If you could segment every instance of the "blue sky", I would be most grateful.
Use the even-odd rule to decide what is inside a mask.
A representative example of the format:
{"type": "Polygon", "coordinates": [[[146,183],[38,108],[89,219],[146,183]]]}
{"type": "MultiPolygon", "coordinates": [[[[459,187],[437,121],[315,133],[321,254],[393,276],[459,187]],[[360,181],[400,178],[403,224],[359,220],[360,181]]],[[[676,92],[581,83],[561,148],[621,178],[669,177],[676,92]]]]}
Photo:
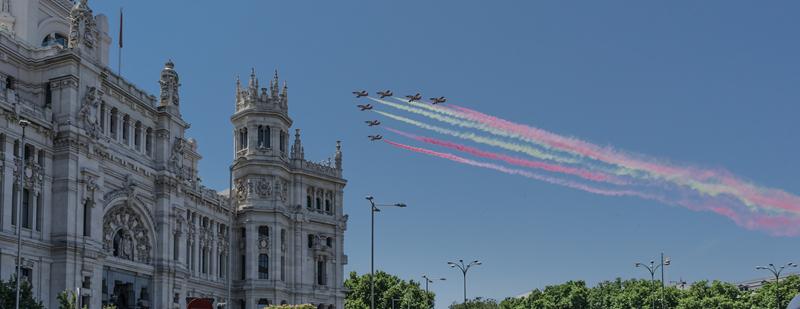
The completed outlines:
{"type": "Polygon", "coordinates": [[[276,68],[289,83],[290,113],[302,133],[307,159],[322,160],[333,154],[336,139],[343,141],[346,186],[345,208],[350,217],[345,243],[350,263],[346,270],[369,271],[369,210],[363,196],[369,194],[384,202],[404,201],[410,207],[383,211],[378,217],[376,267],[415,281],[424,273],[449,279],[432,285],[439,308],[461,298],[461,274],[447,267],[448,259],[481,259],[485,263],[470,272],[468,296],[502,298],[571,279],[583,279],[592,284],[600,280],[647,276],[632,264],[652,260],[663,250],[674,262],[667,270],[667,280],[719,279],[737,281],[760,277],[755,264],[799,262],[796,239],[742,229],[723,217],[635,198],[605,197],[405,152],[367,141],[366,115],[355,110],[351,90],[390,88],[401,94],[443,95],[467,107],[603,145],[705,167],[723,167],[758,184],[800,194],[798,101],[800,97],[800,42],[797,38],[799,3],[787,1],[679,1],[659,2],[625,1],[187,1],[106,1],[90,3],[96,12],[109,15],[115,40],[118,9],[124,4],[126,15],[123,75],[156,95],[158,74],[166,59],[173,58],[182,81],[182,114],[193,125],[187,134],[197,139],[202,156],[201,175],[208,187],[225,189],[229,164],[235,75],[246,77],[253,66],[265,82],[276,68]]]}

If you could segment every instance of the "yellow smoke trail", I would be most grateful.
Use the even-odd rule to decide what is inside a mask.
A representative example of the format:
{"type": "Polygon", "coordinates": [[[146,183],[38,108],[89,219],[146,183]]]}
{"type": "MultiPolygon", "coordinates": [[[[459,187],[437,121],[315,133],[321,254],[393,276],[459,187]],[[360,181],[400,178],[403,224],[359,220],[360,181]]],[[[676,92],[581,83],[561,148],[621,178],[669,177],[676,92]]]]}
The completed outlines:
{"type": "Polygon", "coordinates": [[[532,147],[485,137],[471,133],[460,132],[431,125],[397,115],[382,111],[376,110],[372,110],[375,112],[386,117],[428,130],[442,134],[472,141],[478,143],[488,145],[526,154],[541,159],[570,164],[578,162],[573,159],[560,157],[549,154],[532,147]]]}

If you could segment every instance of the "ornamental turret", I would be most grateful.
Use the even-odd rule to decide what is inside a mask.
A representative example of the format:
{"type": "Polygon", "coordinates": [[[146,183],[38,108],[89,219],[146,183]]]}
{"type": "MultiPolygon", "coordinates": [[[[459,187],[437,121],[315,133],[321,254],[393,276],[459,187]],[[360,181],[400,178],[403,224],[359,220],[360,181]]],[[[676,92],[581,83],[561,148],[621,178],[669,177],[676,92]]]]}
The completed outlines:
{"type": "Polygon", "coordinates": [[[241,82],[237,78],[236,91],[236,112],[252,108],[261,111],[271,111],[280,113],[288,116],[288,88],[285,82],[282,91],[279,85],[279,80],[277,70],[273,79],[270,83],[269,88],[259,88],[259,80],[253,68],[246,88],[242,88],[241,82]]]}
{"type": "Polygon", "coordinates": [[[336,144],[335,163],[335,168],[338,170],[342,170],[342,156],[341,145],[341,141],[337,141],[336,144]]]}
{"type": "Polygon", "coordinates": [[[180,103],[179,88],[180,86],[178,73],[174,69],[174,63],[170,60],[165,63],[165,67],[162,69],[159,82],[160,86],[160,95],[159,106],[164,108],[173,113],[178,114],[178,108],[180,103]]]}
{"type": "Polygon", "coordinates": [[[294,142],[292,146],[291,157],[294,160],[304,160],[304,150],[301,141],[300,133],[300,129],[295,129],[295,137],[294,142]]]}

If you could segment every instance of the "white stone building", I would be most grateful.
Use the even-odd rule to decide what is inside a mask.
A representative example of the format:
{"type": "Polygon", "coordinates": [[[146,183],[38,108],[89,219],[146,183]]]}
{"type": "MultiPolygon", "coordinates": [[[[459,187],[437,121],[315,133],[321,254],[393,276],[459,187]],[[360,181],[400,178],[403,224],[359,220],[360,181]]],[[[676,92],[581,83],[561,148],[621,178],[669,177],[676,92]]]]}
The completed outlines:
{"type": "Polygon", "coordinates": [[[261,305],[309,303],[323,309],[344,308],[343,267],[348,258],[343,252],[343,236],[347,220],[343,207],[342,155],[337,142],[334,159],[321,163],[306,162],[298,129],[291,147],[287,87],[279,85],[277,73],[266,88],[261,88],[254,72],[245,87],[236,82],[236,102],[231,102],[234,146],[232,168],[233,200],[201,185],[196,168],[201,157],[196,142],[184,136],[189,126],[180,115],[181,104],[197,106],[205,102],[181,102],[179,76],[172,62],[167,62],[160,76],[160,96],[149,95],[109,69],[108,56],[111,44],[107,17],[94,14],[85,0],[0,0],[0,179],[0,278],[7,280],[15,274],[18,223],[22,232],[22,276],[32,284],[34,295],[49,308],[57,308],[56,294],[65,290],[80,291],[80,300],[91,308],[113,303],[119,308],[186,308],[201,302],[226,303],[230,287],[232,301],[226,308],[257,308],[261,305]],[[21,120],[29,120],[23,142],[21,120]],[[24,162],[23,178],[17,175],[24,162]]]}

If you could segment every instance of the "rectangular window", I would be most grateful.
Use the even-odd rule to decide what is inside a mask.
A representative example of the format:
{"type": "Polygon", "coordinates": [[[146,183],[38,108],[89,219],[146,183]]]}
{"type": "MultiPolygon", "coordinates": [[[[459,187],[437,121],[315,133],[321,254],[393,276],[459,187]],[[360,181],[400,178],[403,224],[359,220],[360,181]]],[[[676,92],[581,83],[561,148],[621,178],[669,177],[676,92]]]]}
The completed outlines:
{"type": "Polygon", "coordinates": [[[281,131],[280,134],[280,145],[279,143],[280,151],[283,153],[285,153],[286,149],[286,136],[287,134],[285,132],[281,131]]]}
{"type": "Polygon", "coordinates": [[[178,234],[176,232],[173,237],[173,260],[175,261],[179,261],[179,248],[180,238],[178,234]]]}
{"type": "Polygon", "coordinates": [[[84,203],[83,208],[83,235],[86,236],[91,236],[91,215],[92,201],[88,200],[84,203]]]}
{"type": "Polygon", "coordinates": [[[269,259],[267,254],[261,254],[259,255],[258,264],[258,273],[259,279],[269,279],[269,259]]]}
{"type": "Polygon", "coordinates": [[[285,274],[286,270],[285,265],[285,256],[281,256],[280,265],[280,270],[281,274],[280,275],[280,279],[281,281],[285,281],[285,274]]]}
{"type": "Polygon", "coordinates": [[[36,197],[36,218],[35,227],[36,231],[41,231],[42,227],[43,215],[42,205],[43,203],[41,194],[36,197]]]}
{"type": "Polygon", "coordinates": [[[22,228],[31,228],[31,219],[30,198],[30,191],[27,189],[23,189],[22,214],[21,212],[22,220],[22,228]]]}
{"type": "Polygon", "coordinates": [[[24,267],[20,267],[20,276],[23,280],[29,284],[32,284],[32,279],[33,277],[31,268],[24,267]]]}
{"type": "Polygon", "coordinates": [[[224,279],[225,277],[227,265],[226,261],[227,257],[224,254],[220,254],[218,260],[218,268],[219,278],[220,278],[224,279]]]}
{"type": "Polygon", "coordinates": [[[317,262],[317,284],[320,285],[326,285],[326,276],[325,261],[321,260],[317,262]]]}

